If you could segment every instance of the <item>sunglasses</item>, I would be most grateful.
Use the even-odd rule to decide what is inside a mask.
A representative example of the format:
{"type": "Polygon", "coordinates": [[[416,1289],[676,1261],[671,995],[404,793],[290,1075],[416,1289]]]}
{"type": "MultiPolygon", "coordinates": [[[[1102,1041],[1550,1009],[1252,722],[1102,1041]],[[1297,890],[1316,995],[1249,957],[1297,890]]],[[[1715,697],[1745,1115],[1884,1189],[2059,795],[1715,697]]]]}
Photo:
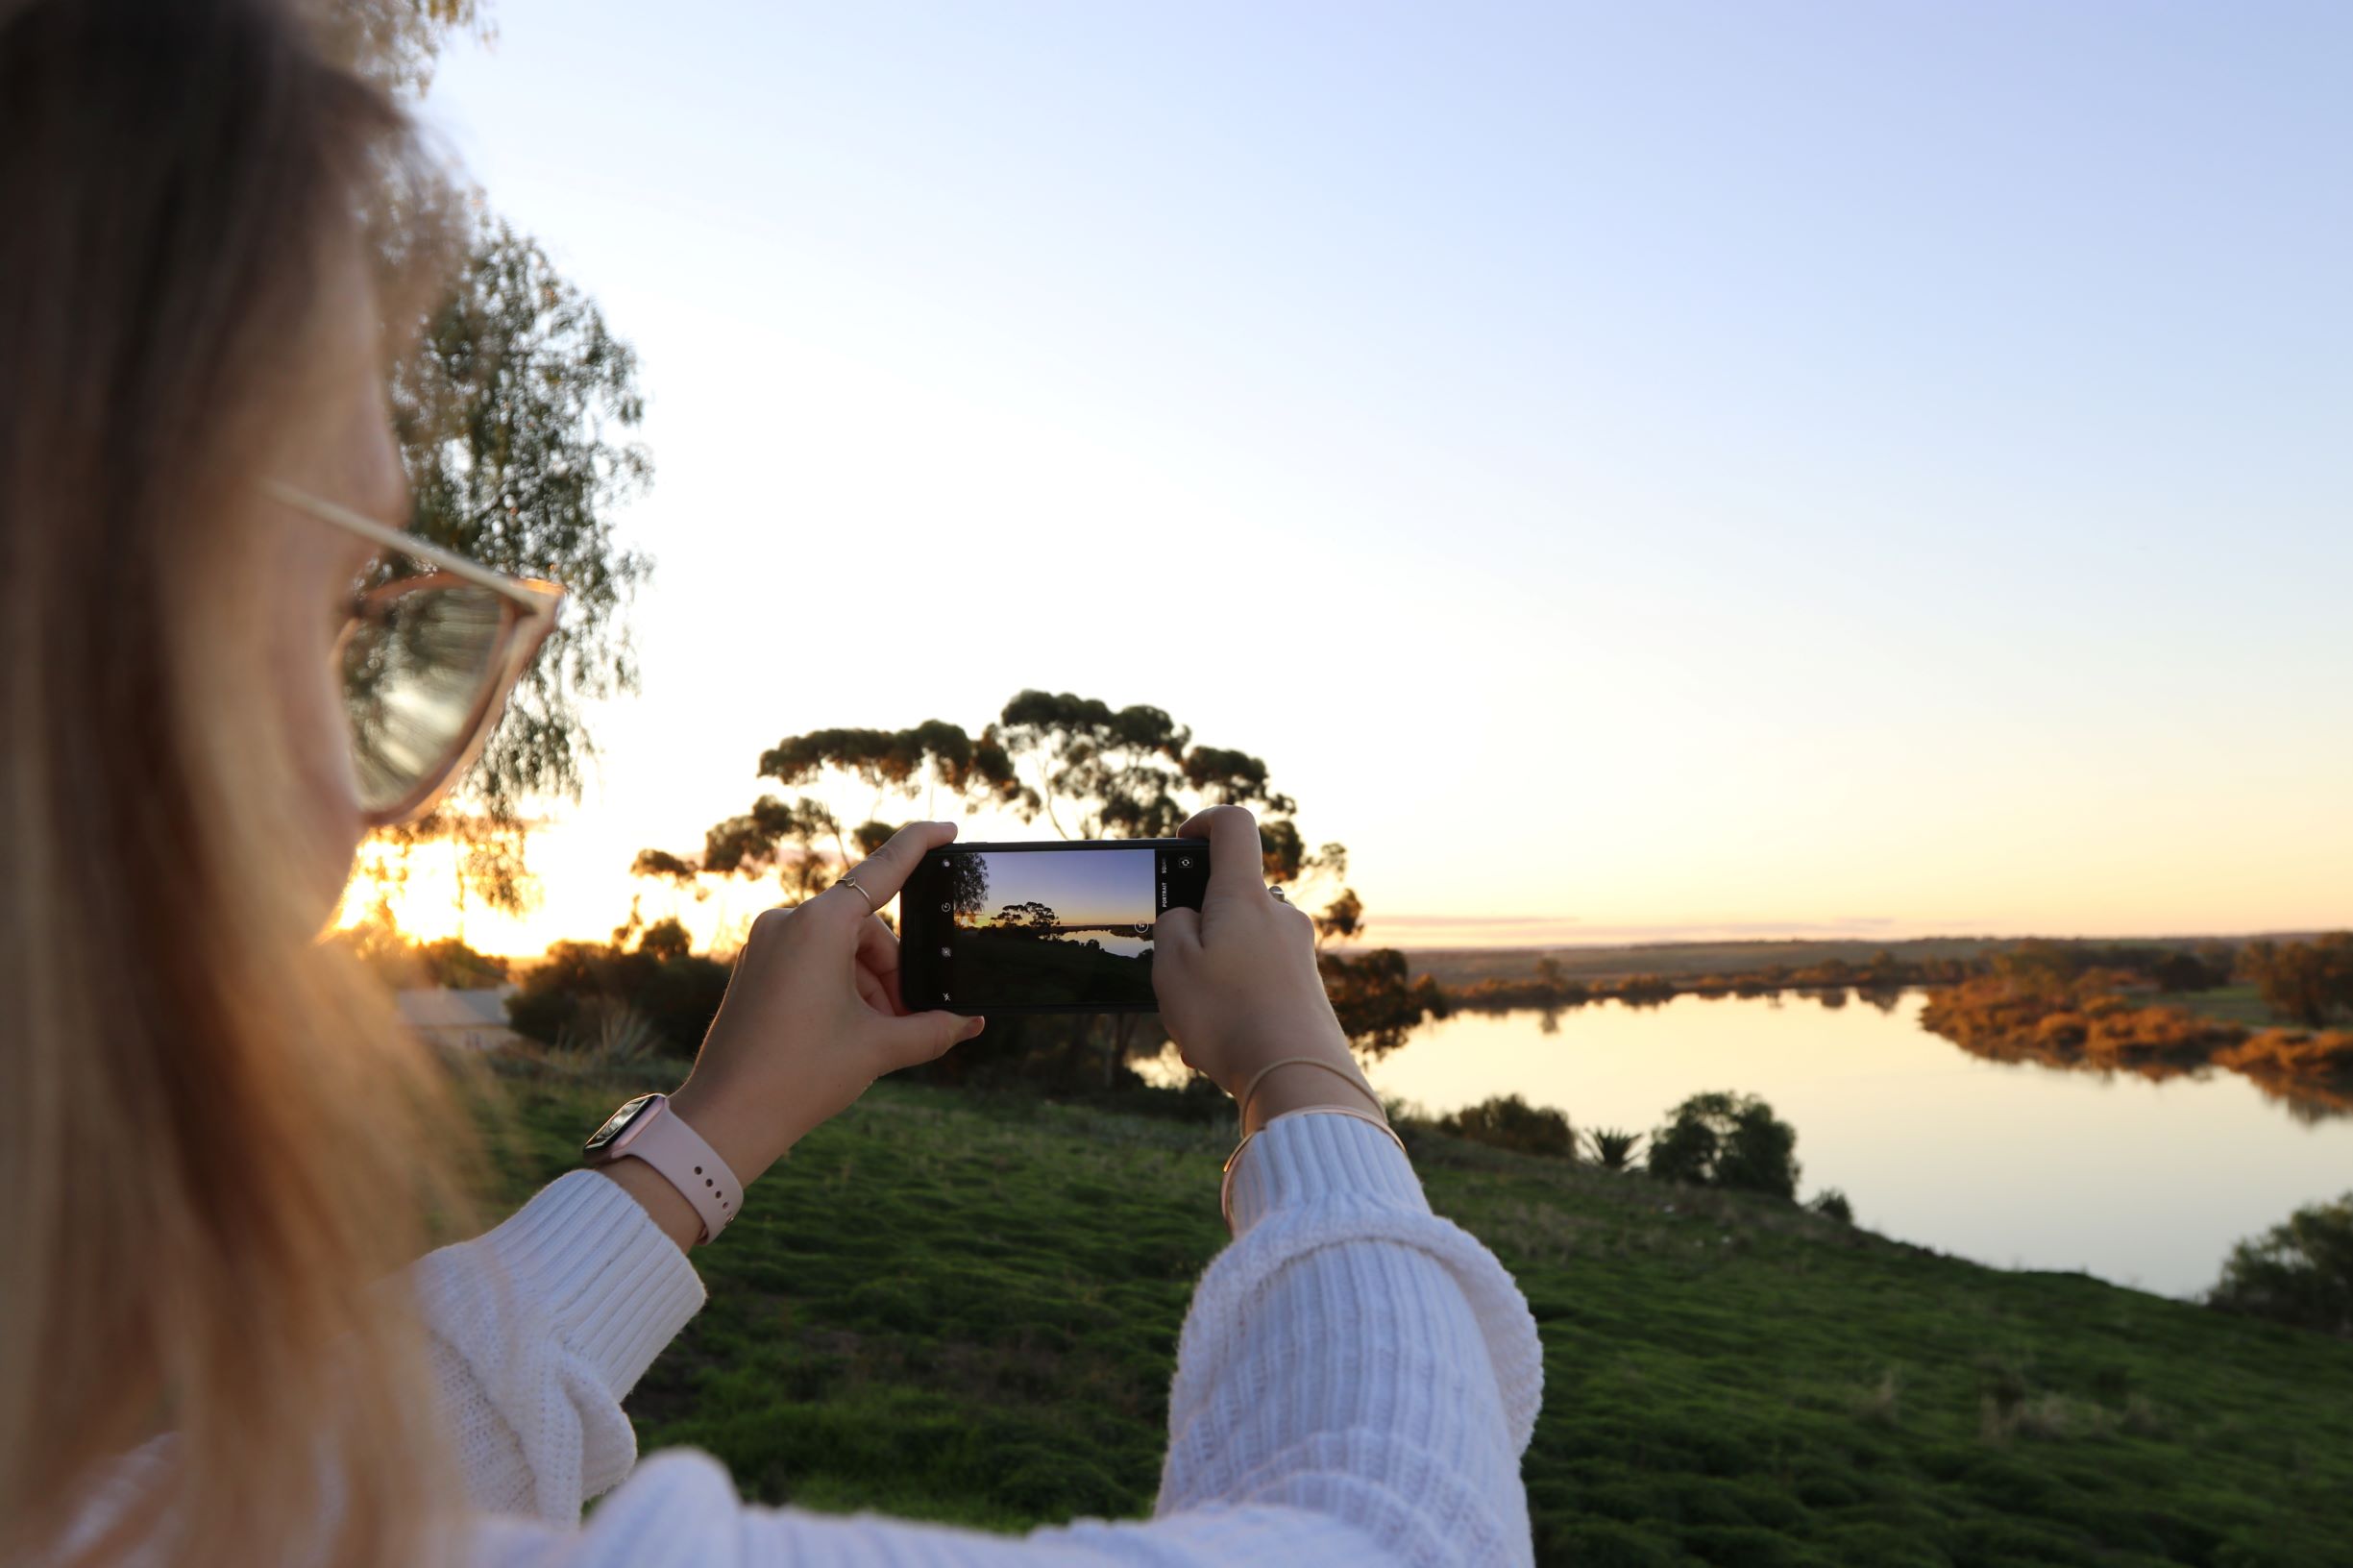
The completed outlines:
{"type": "Polygon", "coordinates": [[[429,568],[420,574],[394,576],[357,590],[335,647],[360,807],[370,827],[389,826],[418,817],[439,800],[479,755],[515,684],[554,627],[564,590],[551,582],[512,577],[278,480],[261,485],[274,500],[429,568]]]}

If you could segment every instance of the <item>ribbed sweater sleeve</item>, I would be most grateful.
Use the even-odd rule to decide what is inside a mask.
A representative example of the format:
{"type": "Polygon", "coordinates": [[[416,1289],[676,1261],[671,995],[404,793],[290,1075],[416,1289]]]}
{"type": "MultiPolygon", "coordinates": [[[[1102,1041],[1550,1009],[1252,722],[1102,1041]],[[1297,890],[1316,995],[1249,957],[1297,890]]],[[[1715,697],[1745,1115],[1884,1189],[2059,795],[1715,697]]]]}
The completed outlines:
{"type": "Polygon", "coordinates": [[[585,1169],[560,1177],[484,1237],[431,1253],[411,1270],[444,1407],[473,1502],[484,1509],[574,1524],[587,1499],[620,1482],[636,1459],[634,1433],[620,1405],[643,1372],[704,1302],[703,1286],[682,1254],[623,1188],[585,1169]]]}
{"type": "Polygon", "coordinates": [[[1161,1493],[1148,1522],[1078,1521],[1017,1539],[861,1515],[833,1517],[744,1505],[716,1460],[688,1451],[656,1455],[628,1477],[583,1529],[570,1528],[580,1500],[626,1469],[630,1448],[618,1399],[701,1299],[689,1268],[621,1190],[587,1173],[564,1178],[484,1238],[428,1260],[429,1311],[444,1352],[444,1379],[480,1507],[535,1516],[478,1519],[471,1556],[496,1568],[599,1568],[620,1564],[716,1568],[1184,1568],[1257,1564],[1297,1568],[1389,1563],[1430,1568],[1531,1562],[1532,1546],[1518,1462],[1535,1418],[1541,1377],[1535,1328],[1518,1289],[1485,1247],[1431,1211],[1408,1161],[1381,1131],[1350,1117],[1300,1114],[1268,1125],[1235,1171],[1236,1238],[1204,1272],[1181,1335],[1161,1493]],[[484,1338],[519,1334],[528,1342],[493,1347],[484,1338]]]}
{"type": "Polygon", "coordinates": [[[1407,1160],[1382,1132],[1353,1117],[1310,1115],[1282,1118],[1255,1138],[1237,1169],[1232,1207],[1238,1235],[1198,1285],[1179,1345],[1179,1370],[1171,1392],[1170,1439],[1157,1516],[1233,1502],[1282,1503],[1359,1522],[1409,1564],[1504,1563],[1528,1557],[1530,1530],[1517,1461],[1532,1433],[1541,1387],[1540,1351],[1525,1299],[1483,1244],[1432,1212],[1407,1160]]]}

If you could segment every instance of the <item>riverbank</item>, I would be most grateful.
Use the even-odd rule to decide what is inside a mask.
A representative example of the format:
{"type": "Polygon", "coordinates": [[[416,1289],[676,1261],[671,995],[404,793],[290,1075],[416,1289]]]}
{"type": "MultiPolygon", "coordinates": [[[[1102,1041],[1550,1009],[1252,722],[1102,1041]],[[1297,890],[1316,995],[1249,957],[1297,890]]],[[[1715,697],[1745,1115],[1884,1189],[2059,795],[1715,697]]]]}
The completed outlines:
{"type": "Polygon", "coordinates": [[[2239,1021],[2223,1005],[2200,1009],[2129,990],[2120,976],[2094,973],[2068,984],[2033,985],[1986,976],[1931,992],[1922,1014],[1923,1026],[1974,1054],[1997,1060],[2104,1071],[2124,1070],[2158,1079],[2210,1066],[2244,1074],[2272,1095],[2313,1115],[2353,1114],[2353,1030],[2307,1030],[2239,1021]]]}
{"type": "MultiPolygon", "coordinates": [[[[1523,1285],[1545,1338],[1547,1402],[1526,1466],[1542,1560],[1591,1563],[2328,1563],[2353,1530],[2353,1346],[2065,1275],[2000,1272],[1895,1243],[1771,1202],[1674,1188],[1424,1136],[1415,1154],[1435,1206],[1493,1246],[1523,1285]]],[[[751,1496],[835,1510],[870,1507],[1009,1531],[1079,1513],[1141,1516],[1157,1481],[1175,1336],[1194,1279],[1224,1239],[1213,1198],[1228,1130],[888,1084],[807,1140],[761,1188],[723,1243],[699,1256],[713,1301],[643,1383],[630,1409],[646,1447],[690,1442],[721,1455],[751,1496]]],[[[583,1132],[636,1084],[549,1076],[507,1080],[510,1107],[494,1142],[503,1205],[571,1164],[583,1132]]]]}
{"type": "MultiPolygon", "coordinates": [[[[1973,939],[1930,939],[1867,949],[1868,943],[1794,942],[1690,943],[1595,949],[1511,949],[1402,954],[1396,969],[1430,1014],[1535,1012],[1550,1015],[1607,1001],[1634,1008],[1656,1007],[1679,996],[1761,998],[1804,994],[1835,1008],[1854,995],[1887,1009],[1908,989],[1931,992],[1923,1026],[1974,1054],[1993,1060],[2103,1072],[2125,1070],[2157,1079],[2212,1066],[2243,1074],[2307,1117],[2353,1114],[2353,1029],[2290,1026],[2254,985],[2217,986],[2236,951],[2216,938],[2200,943],[2222,951],[2211,968],[2184,947],[2093,941],[1999,943],[1973,939]],[[2168,964],[2186,964],[2199,990],[2161,991],[2168,964]]],[[[1392,1049],[1404,1033],[1394,1029],[1373,1042],[1392,1049]]],[[[2263,954],[2277,951],[2276,943],[2253,943],[2263,954]]]]}
{"type": "Polygon", "coordinates": [[[1971,964],[2015,943],[2011,938],[1939,937],[1902,940],[1791,939],[1501,948],[1405,948],[1409,971],[1417,978],[1426,974],[1451,992],[1489,982],[1518,983],[1536,979],[1540,964],[1549,959],[1561,979],[1591,984],[1644,978],[1681,982],[1714,976],[1797,971],[1834,962],[1857,970],[1867,968],[1882,952],[1905,964],[1971,964]]]}

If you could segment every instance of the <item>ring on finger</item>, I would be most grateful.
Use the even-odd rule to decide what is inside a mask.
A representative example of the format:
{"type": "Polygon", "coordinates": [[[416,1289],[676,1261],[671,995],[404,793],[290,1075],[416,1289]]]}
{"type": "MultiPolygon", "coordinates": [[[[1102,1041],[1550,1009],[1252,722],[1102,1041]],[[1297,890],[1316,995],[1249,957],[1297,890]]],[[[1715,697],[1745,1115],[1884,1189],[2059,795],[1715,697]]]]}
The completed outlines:
{"type": "Polygon", "coordinates": [[[1282,886],[1269,884],[1267,890],[1270,895],[1278,901],[1287,903],[1287,896],[1282,886]]]}
{"type": "Polygon", "coordinates": [[[848,887],[857,893],[867,903],[870,915],[878,912],[878,906],[873,898],[852,875],[846,874],[839,878],[836,885],[848,887]]]}

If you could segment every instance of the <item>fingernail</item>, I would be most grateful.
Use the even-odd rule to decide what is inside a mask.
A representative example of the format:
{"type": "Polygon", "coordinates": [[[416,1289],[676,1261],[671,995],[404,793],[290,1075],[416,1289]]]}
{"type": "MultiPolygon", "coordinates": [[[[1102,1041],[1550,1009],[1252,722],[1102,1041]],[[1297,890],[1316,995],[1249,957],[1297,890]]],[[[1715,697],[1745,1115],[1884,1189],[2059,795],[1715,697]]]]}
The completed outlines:
{"type": "Polygon", "coordinates": [[[969,1040],[978,1036],[985,1029],[986,1017],[975,1017],[967,1023],[959,1038],[963,1040],[969,1040]]]}

